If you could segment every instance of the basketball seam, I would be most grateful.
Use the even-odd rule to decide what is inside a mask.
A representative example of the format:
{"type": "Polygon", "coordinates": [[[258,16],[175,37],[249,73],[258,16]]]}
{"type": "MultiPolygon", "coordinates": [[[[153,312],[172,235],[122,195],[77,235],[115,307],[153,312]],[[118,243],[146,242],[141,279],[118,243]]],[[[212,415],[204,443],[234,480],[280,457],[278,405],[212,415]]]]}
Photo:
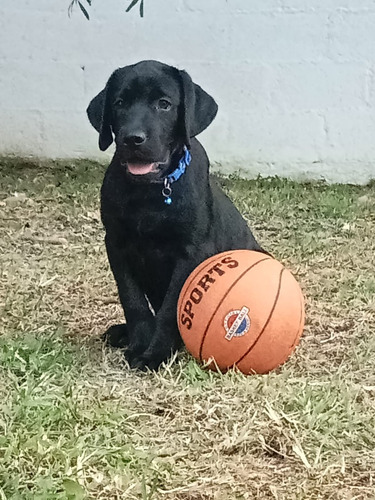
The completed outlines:
{"type": "Polygon", "coordinates": [[[280,272],[278,286],[276,294],[275,299],[270,312],[266,321],[254,342],[253,343],[247,350],[233,365],[235,365],[239,363],[248,355],[258,342],[260,339],[265,329],[268,325],[271,319],[277,303],[280,293],[281,287],[282,275],[286,268],[282,268],[280,272]]]}
{"type": "Polygon", "coordinates": [[[229,253],[229,257],[233,252],[234,251],[230,251],[226,252],[223,252],[219,254],[214,255],[208,258],[209,262],[203,268],[198,270],[191,278],[188,284],[187,281],[184,285],[186,288],[184,295],[179,298],[179,302],[182,304],[184,302],[185,298],[186,295],[189,290],[191,284],[196,278],[199,274],[212,264],[212,263],[217,257],[224,258],[224,254],[226,257],[229,253]]]}
{"type": "Polygon", "coordinates": [[[303,326],[302,327],[302,332],[301,329],[301,325],[303,325],[303,323],[304,313],[303,315],[304,307],[304,301],[302,293],[301,292],[300,305],[300,318],[297,333],[294,338],[291,350],[290,351],[283,360],[279,362],[273,366],[268,370],[269,372],[273,370],[284,363],[291,355],[295,349],[296,347],[296,341],[301,335],[303,330],[303,326]]]}
{"type": "Polygon", "coordinates": [[[302,335],[304,324],[304,298],[302,293],[301,291],[300,304],[300,317],[298,329],[297,333],[293,341],[293,346],[291,347],[296,347],[295,345],[296,341],[300,335],[302,335]],[[302,330],[301,328],[302,325],[302,330]]]}
{"type": "Polygon", "coordinates": [[[247,268],[232,284],[229,288],[224,296],[219,302],[217,306],[213,312],[205,330],[203,334],[202,339],[199,350],[199,359],[202,363],[202,355],[203,345],[209,328],[218,310],[225,299],[231,290],[244,275],[257,265],[264,261],[269,260],[270,260],[270,257],[266,257],[261,260],[258,261],[247,268]]]}

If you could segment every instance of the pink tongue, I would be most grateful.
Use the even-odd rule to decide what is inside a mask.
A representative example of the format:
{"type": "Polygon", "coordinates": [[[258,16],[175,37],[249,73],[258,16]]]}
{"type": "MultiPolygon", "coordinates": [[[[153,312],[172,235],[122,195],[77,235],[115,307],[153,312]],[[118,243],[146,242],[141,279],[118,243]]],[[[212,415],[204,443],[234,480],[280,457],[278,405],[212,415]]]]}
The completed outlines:
{"type": "Polygon", "coordinates": [[[129,172],[134,175],[144,175],[150,173],[153,169],[155,165],[155,163],[143,164],[136,164],[129,163],[127,164],[129,172]]]}

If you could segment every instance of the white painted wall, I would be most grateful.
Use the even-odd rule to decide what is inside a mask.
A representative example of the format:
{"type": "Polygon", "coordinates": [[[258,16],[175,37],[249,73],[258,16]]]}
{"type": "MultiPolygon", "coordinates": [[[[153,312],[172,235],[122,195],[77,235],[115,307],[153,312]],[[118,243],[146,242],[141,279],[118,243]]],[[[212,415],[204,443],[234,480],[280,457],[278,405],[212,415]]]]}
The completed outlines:
{"type": "Polygon", "coordinates": [[[77,9],[70,19],[67,14],[68,0],[0,0],[0,154],[32,155],[46,157],[86,157],[106,160],[107,156],[98,150],[96,133],[86,120],[85,109],[89,101],[104,85],[109,75],[116,67],[152,58],[186,69],[197,83],[214,96],[219,105],[219,113],[213,124],[201,137],[212,161],[225,172],[238,170],[247,175],[275,175],[334,181],[363,183],[375,177],[375,0],[145,0],[145,17],[141,20],[136,9],[126,15],[127,0],[94,0],[89,23],[77,9]]]}

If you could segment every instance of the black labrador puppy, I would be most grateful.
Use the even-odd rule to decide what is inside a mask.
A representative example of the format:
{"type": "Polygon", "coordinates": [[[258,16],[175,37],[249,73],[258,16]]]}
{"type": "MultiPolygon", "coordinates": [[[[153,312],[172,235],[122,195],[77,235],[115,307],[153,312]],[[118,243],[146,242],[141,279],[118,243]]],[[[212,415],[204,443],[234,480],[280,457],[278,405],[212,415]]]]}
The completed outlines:
{"type": "Polygon", "coordinates": [[[182,345],[177,325],[177,300],[181,289],[190,272],[205,259],[217,253],[233,249],[248,249],[263,251],[254,238],[245,221],[232,203],[221,190],[209,177],[209,162],[205,151],[195,137],[209,126],[217,112],[217,103],[201,87],[194,83],[186,72],[156,61],[145,61],[118,69],[111,75],[105,87],[91,102],[87,110],[90,122],[99,133],[99,148],[106,151],[115,137],[116,150],[105,176],[101,192],[101,213],[106,232],[105,242],[111,268],[117,283],[120,300],[126,317],[126,324],[114,325],[107,330],[105,337],[109,344],[116,347],[126,347],[125,355],[131,367],[155,369],[182,345]]]}

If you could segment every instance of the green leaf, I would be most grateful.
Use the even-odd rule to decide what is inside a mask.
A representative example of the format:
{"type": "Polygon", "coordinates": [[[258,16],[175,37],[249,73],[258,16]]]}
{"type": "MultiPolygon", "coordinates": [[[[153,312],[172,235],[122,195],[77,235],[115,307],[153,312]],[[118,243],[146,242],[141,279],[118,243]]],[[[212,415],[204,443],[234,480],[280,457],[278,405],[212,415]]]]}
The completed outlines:
{"type": "Polygon", "coordinates": [[[141,484],[141,490],[142,500],[148,500],[148,498],[146,484],[145,480],[144,475],[142,475],[141,484]]]}
{"type": "Polygon", "coordinates": [[[69,3],[68,12],[69,17],[71,16],[75,2],[77,0],[72,0],[70,4],[69,3]]]}
{"type": "Polygon", "coordinates": [[[70,500],[83,500],[85,496],[85,491],[81,485],[77,482],[71,479],[68,479],[68,478],[63,480],[63,485],[65,492],[69,499],[70,500]]]}
{"type": "Polygon", "coordinates": [[[80,1],[78,1],[78,4],[81,10],[85,16],[88,21],[90,19],[89,15],[87,11],[80,1]]]}
{"type": "Polygon", "coordinates": [[[132,1],[128,7],[127,6],[126,12],[128,12],[140,1],[138,0],[132,0],[132,1]]]}

